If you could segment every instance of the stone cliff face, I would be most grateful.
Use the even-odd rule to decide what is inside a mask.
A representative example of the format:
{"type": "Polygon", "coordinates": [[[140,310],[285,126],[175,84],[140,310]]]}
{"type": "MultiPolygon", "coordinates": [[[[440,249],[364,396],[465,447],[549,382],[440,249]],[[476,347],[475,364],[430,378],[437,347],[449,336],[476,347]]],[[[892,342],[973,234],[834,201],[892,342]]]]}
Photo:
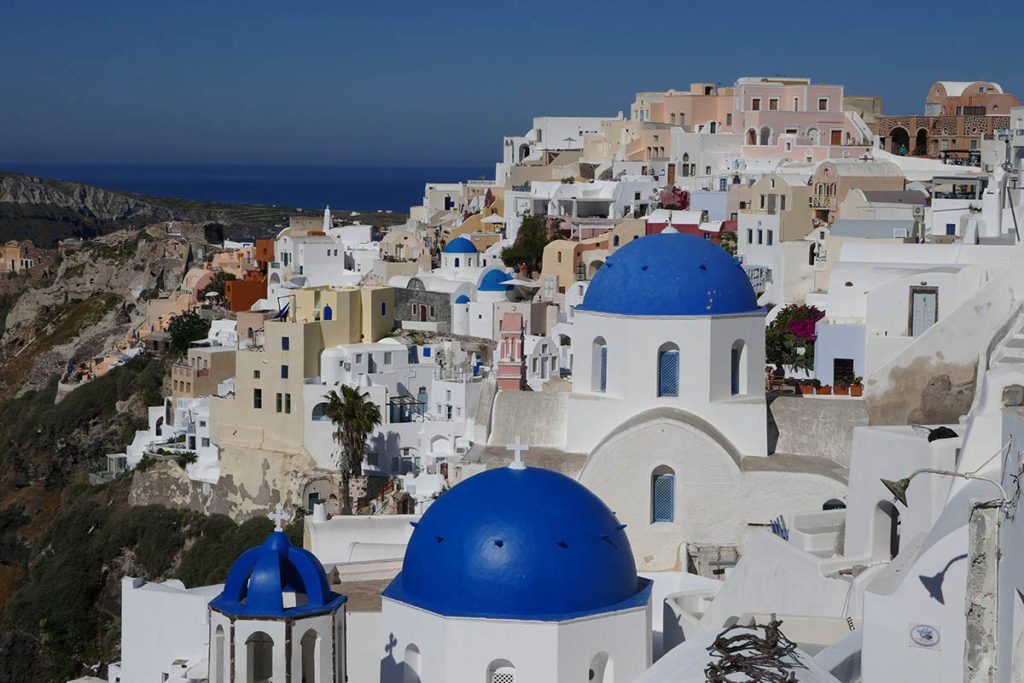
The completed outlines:
{"type": "Polygon", "coordinates": [[[83,217],[104,221],[119,222],[129,220],[144,220],[151,222],[179,218],[169,208],[156,205],[135,196],[78,183],[45,179],[19,174],[0,172],[0,203],[56,207],[69,210],[83,217]]]}

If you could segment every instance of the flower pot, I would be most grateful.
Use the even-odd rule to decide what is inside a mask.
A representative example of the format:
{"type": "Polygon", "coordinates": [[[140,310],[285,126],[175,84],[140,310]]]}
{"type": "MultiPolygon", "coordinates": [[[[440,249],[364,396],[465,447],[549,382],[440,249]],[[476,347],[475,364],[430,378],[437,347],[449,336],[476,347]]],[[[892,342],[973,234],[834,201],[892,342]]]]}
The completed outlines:
{"type": "Polygon", "coordinates": [[[807,384],[799,384],[800,393],[806,395],[811,394],[815,391],[813,385],[807,384]]]}
{"type": "Polygon", "coordinates": [[[832,395],[832,387],[829,385],[822,385],[815,390],[818,395],[832,395]]]}
{"type": "Polygon", "coordinates": [[[844,396],[849,395],[849,386],[842,386],[838,385],[834,387],[834,395],[840,395],[844,396]]]}
{"type": "Polygon", "coordinates": [[[850,386],[850,395],[855,397],[859,397],[863,395],[863,384],[855,384],[850,386]]]}

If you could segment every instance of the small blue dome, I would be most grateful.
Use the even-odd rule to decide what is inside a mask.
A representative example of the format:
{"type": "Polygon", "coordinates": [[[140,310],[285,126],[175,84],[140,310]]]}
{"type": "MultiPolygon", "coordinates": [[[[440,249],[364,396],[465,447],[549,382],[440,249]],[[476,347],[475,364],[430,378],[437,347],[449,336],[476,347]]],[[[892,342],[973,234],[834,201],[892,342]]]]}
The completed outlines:
{"type": "Polygon", "coordinates": [[[347,597],[332,592],[323,567],[314,555],[307,550],[293,546],[283,532],[275,531],[270,534],[263,544],[245,551],[231,567],[222,593],[210,602],[210,607],[228,615],[251,618],[266,618],[297,617],[335,611],[346,601],[347,597]],[[284,593],[293,593],[305,596],[305,603],[292,607],[284,607],[284,593]]]}
{"type": "Polygon", "coordinates": [[[523,469],[501,468],[482,472],[456,485],[430,506],[412,533],[401,572],[382,594],[387,597],[440,615],[539,620],[558,620],[647,604],[650,583],[638,578],[629,540],[614,515],[600,499],[573,479],[547,469],[528,467],[523,469]]]}
{"type": "Polygon", "coordinates": [[[465,304],[470,303],[470,298],[464,294],[460,294],[455,300],[455,304],[465,304]]]}
{"type": "Polygon", "coordinates": [[[447,244],[443,251],[444,253],[463,254],[476,254],[478,251],[474,244],[469,239],[462,237],[458,237],[447,244]]]}
{"type": "Polygon", "coordinates": [[[594,276],[579,310],[626,315],[671,316],[689,316],[746,313],[758,310],[756,296],[745,271],[735,258],[711,241],[680,233],[659,233],[631,241],[611,255],[594,276]]]}
{"type": "Polygon", "coordinates": [[[504,292],[511,289],[511,285],[501,284],[512,277],[503,271],[496,269],[491,269],[486,272],[479,283],[478,290],[492,292],[504,292]]]}

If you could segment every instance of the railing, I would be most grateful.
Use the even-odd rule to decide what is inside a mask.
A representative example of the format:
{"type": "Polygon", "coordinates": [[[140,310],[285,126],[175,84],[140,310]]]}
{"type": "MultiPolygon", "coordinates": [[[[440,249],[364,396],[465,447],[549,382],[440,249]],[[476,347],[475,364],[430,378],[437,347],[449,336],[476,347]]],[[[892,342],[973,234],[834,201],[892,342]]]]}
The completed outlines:
{"type": "Polygon", "coordinates": [[[821,197],[816,195],[812,195],[809,199],[809,203],[810,207],[815,208],[829,208],[830,204],[829,197],[821,197]]]}

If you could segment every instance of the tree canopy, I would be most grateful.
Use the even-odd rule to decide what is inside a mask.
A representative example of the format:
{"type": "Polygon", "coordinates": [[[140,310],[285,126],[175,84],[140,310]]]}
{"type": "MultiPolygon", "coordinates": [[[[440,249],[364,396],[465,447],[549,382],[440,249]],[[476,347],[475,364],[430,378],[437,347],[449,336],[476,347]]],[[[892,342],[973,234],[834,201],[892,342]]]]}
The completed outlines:
{"type": "Polygon", "coordinates": [[[171,337],[169,347],[172,354],[183,354],[187,351],[191,342],[205,338],[208,334],[212,323],[201,316],[194,309],[172,317],[168,326],[168,332],[171,337]]]}
{"type": "Polygon", "coordinates": [[[514,267],[524,264],[531,273],[540,271],[542,263],[544,247],[553,239],[549,234],[545,218],[527,215],[523,220],[512,246],[507,247],[502,250],[501,259],[507,266],[514,267]]]}

